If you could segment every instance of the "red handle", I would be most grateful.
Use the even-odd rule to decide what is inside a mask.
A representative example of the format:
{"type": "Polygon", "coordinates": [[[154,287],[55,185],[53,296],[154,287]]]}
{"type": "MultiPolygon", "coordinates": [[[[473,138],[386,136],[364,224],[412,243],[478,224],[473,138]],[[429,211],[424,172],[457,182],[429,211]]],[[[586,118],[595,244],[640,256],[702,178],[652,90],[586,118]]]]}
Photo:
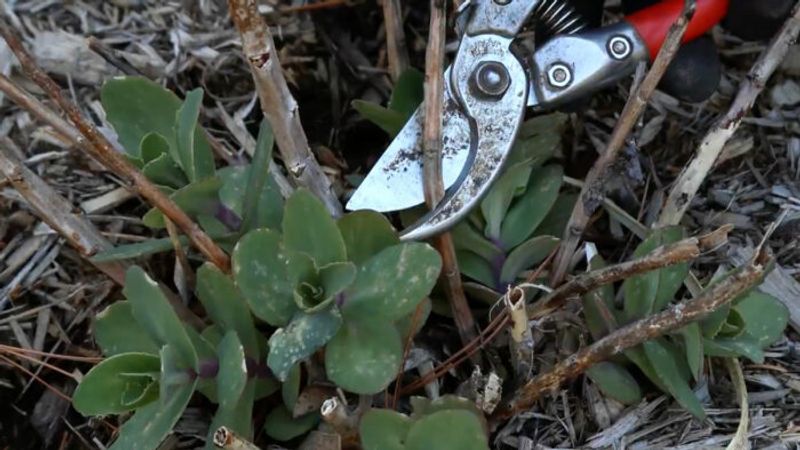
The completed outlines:
{"type": "MultiPolygon", "coordinates": [[[[624,18],[634,27],[645,42],[650,52],[651,59],[655,59],[666,37],[668,30],[679,16],[684,6],[684,0],[665,0],[652,6],[634,13],[624,18]]],[[[697,0],[695,13],[689,24],[682,41],[684,43],[695,39],[704,34],[719,22],[727,12],[729,0],[697,0]]]]}

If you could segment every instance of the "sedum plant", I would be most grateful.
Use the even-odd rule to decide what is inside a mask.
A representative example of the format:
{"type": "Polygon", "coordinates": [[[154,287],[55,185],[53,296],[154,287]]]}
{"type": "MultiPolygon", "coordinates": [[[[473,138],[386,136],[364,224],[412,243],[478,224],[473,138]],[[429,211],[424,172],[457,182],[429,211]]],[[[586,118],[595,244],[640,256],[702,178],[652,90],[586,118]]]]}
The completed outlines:
{"type": "Polygon", "coordinates": [[[113,449],[155,449],[171,430],[196,391],[218,405],[210,431],[225,425],[245,437],[252,437],[251,421],[254,401],[280,391],[281,404],[267,415],[264,429],[276,440],[288,440],[306,432],[320,422],[319,412],[297,411],[296,404],[301,388],[300,364],[322,349],[327,378],[342,389],[358,394],[375,394],[388,386],[399,371],[411,317],[435,284],[441,264],[437,251],[423,243],[401,243],[387,219],[375,212],[356,212],[335,220],[329,216],[322,203],[305,190],[298,190],[288,199],[278,228],[255,228],[240,238],[233,249],[233,275],[229,275],[206,263],[197,272],[196,295],[213,324],[199,330],[181,320],[170,305],[171,294],[135,265],[128,271],[123,292],[126,300],[113,304],[96,317],[95,337],[106,358],[84,376],[73,398],[75,408],[84,415],[134,414],[122,427],[113,449]],[[256,318],[272,326],[266,334],[258,331],[256,318]]]}
{"type": "MultiPolygon", "coordinates": [[[[540,262],[554,249],[565,225],[576,198],[574,194],[560,194],[564,172],[559,165],[547,164],[559,147],[567,115],[557,113],[535,117],[522,125],[503,174],[494,184],[475,213],[452,231],[460,268],[463,274],[495,292],[503,292],[523,271],[540,262]]],[[[401,75],[386,107],[361,100],[354,101],[353,106],[363,117],[379,126],[392,137],[396,136],[422,100],[424,77],[412,68],[401,75]]],[[[404,222],[411,223],[424,213],[423,209],[405,214],[404,222]]]]}
{"type": "MultiPolygon", "coordinates": [[[[704,409],[690,387],[691,383],[700,379],[705,357],[745,357],[756,363],[763,363],[764,349],[780,338],[788,322],[788,311],[781,301],[753,289],[701,321],[693,323],[676,332],[649,341],[628,350],[618,359],[597,364],[588,370],[587,374],[604,394],[625,404],[637,403],[642,395],[640,386],[630,369],[635,366],[655,386],[674,397],[679,403],[696,417],[705,417],[704,409]]],[[[689,273],[689,263],[682,263],[627,278],[621,286],[621,303],[614,301],[617,296],[612,285],[606,285],[583,296],[583,313],[592,339],[597,340],[620,327],[664,310],[672,303],[689,273]]],[[[633,257],[640,257],[662,246],[684,239],[684,229],[675,226],[654,230],[634,251],[633,257]]],[[[600,255],[594,255],[588,263],[591,270],[606,266],[600,255]]],[[[718,282],[723,276],[711,281],[718,282]]]]}
{"type": "Polygon", "coordinates": [[[433,401],[423,397],[411,397],[413,413],[409,416],[388,409],[372,409],[365,414],[359,423],[359,432],[363,450],[426,450],[432,448],[439,450],[488,450],[487,426],[483,415],[471,401],[452,395],[445,395],[433,401]]]}
{"type": "MultiPolygon", "coordinates": [[[[200,88],[190,91],[183,102],[170,91],[151,81],[141,77],[130,76],[111,79],[104,84],[101,93],[101,100],[108,121],[112,126],[128,159],[141,170],[146,177],[166,193],[189,215],[223,246],[230,247],[241,234],[258,227],[274,227],[280,224],[283,199],[272,177],[261,175],[267,173],[273,142],[272,132],[266,120],[262,122],[252,163],[216,169],[209,143],[197,122],[204,92],[200,88]]],[[[170,250],[172,245],[168,237],[120,247],[94,257],[98,261],[120,260],[170,250]]],[[[164,216],[156,209],[151,209],[143,216],[143,224],[154,229],[165,228],[164,216]]]]}

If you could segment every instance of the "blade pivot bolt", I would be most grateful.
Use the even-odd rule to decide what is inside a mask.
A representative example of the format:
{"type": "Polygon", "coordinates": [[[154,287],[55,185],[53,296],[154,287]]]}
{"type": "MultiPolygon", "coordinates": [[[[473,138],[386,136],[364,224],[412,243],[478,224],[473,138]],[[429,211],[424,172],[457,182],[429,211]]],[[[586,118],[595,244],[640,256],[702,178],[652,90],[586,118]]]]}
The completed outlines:
{"type": "Polygon", "coordinates": [[[611,38],[608,43],[608,48],[609,52],[613,58],[620,60],[627,58],[632,52],[632,47],[630,41],[625,36],[618,35],[611,38]]]}
{"type": "Polygon", "coordinates": [[[494,61],[486,61],[479,64],[473,72],[472,77],[472,86],[481,94],[486,97],[497,98],[503,95],[510,85],[510,77],[507,69],[502,63],[494,61]]]}
{"type": "Polygon", "coordinates": [[[558,88],[563,88],[569,86],[572,81],[572,74],[568,66],[562,63],[556,63],[551,66],[547,73],[548,81],[551,86],[558,88]]]}

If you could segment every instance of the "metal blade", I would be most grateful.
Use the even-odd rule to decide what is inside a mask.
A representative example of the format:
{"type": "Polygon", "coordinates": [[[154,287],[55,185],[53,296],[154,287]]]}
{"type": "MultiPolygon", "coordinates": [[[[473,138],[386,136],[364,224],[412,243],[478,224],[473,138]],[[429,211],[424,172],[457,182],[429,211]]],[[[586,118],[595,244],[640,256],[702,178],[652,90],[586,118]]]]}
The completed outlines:
{"type": "MultiPolygon", "coordinates": [[[[346,206],[348,210],[370,209],[381,212],[387,212],[407,209],[424,203],[422,157],[423,112],[420,106],[402,129],[354,193],[346,206]]],[[[442,170],[444,188],[448,189],[456,181],[463,170],[469,155],[470,145],[470,130],[467,118],[461,111],[450,89],[450,83],[446,81],[444,93],[442,170]]],[[[449,80],[450,69],[444,73],[445,80],[449,80]]]]}

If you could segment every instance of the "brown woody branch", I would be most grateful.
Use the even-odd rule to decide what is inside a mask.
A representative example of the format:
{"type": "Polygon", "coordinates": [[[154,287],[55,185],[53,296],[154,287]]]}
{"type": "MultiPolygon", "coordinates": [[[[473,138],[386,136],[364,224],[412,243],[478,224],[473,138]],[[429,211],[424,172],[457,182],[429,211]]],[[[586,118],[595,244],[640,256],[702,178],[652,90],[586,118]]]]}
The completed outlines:
{"type": "Polygon", "coordinates": [[[676,22],[672,25],[662,46],[651,68],[639,86],[634,88],[623,109],[604,152],[599,157],[586,177],[580,196],[574,207],[563,237],[555,263],[555,267],[550,280],[550,286],[557,286],[564,278],[569,268],[569,263],[577,247],[592,214],[596,208],[596,199],[604,196],[604,181],[631,131],[644,111],[648,101],[676,53],[695,10],[695,0],[685,0],[684,7],[676,22]]]}
{"type": "Polygon", "coordinates": [[[704,236],[688,238],[656,249],[640,258],[610,266],[582,274],[563,284],[543,298],[529,309],[529,318],[533,320],[539,319],[560,308],[570,298],[577,295],[582,295],[604,285],[626,279],[634,275],[693,260],[702,254],[724,245],[727,241],[727,236],[733,227],[727,224],[704,236]]]}
{"type": "MultiPolygon", "coordinates": [[[[444,196],[441,161],[442,157],[442,121],[444,90],[444,60],[446,13],[446,0],[431,0],[431,10],[429,36],[426,52],[426,60],[423,113],[425,118],[423,129],[423,179],[426,204],[432,210],[444,196]]],[[[444,233],[434,238],[434,243],[442,258],[442,273],[440,279],[444,285],[445,293],[450,303],[457,329],[464,345],[474,340],[477,335],[473,316],[464,293],[453,241],[450,233],[444,233]]]]}
{"type": "Polygon", "coordinates": [[[80,133],[77,144],[108,169],[132,184],[134,189],[181,229],[198,249],[214,264],[224,271],[229,271],[229,257],[204,231],[169,198],[165,195],[121,155],[103,135],[88,121],[82,115],[78,108],[62,94],[60,87],[38,66],[8,26],[4,20],[0,20],[0,34],[17,58],[28,77],[40,86],[48,95],[64,112],[80,133]]]}
{"type": "Polygon", "coordinates": [[[608,335],[589,346],[585,347],[557,365],[549,371],[536,377],[521,388],[509,403],[496,413],[493,419],[498,421],[509,418],[517,412],[529,408],[543,395],[557,390],[563,383],[576,377],[595,364],[651,339],[680,328],[691,322],[699,320],[735,299],[758,283],[763,277],[771,259],[762,252],[758,252],[750,262],[726,280],[716,285],[697,298],[676,304],[661,312],[635,322],[608,335]]]}
{"type": "Polygon", "coordinates": [[[230,15],[241,37],[244,53],[249,65],[260,101],[261,109],[272,126],[277,144],[289,174],[297,184],[308,188],[323,202],[332,215],[338,217],[343,213],[342,205],[333,191],[330,181],[310,150],[306,135],[301,123],[298,106],[289,89],[282,70],[273,38],[265,22],[258,12],[256,0],[228,0],[230,15]]]}
{"type": "Polygon", "coordinates": [[[382,5],[386,38],[387,55],[389,71],[392,80],[396,81],[400,76],[409,66],[409,60],[403,27],[402,14],[402,8],[400,0],[379,0],[382,5]]]}

